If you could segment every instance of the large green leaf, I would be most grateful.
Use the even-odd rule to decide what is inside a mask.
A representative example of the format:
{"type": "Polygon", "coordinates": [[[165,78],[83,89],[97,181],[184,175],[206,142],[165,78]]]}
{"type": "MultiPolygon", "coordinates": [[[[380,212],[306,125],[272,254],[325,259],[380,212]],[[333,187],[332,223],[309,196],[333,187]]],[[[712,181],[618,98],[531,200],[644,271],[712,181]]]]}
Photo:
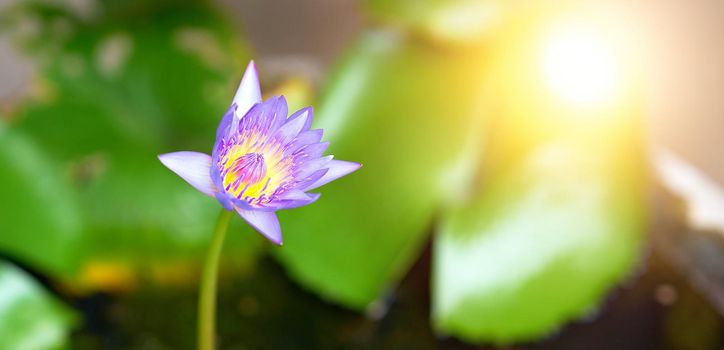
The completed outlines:
{"type": "MultiPolygon", "coordinates": [[[[88,217],[88,224],[94,230],[85,243],[91,257],[123,261],[136,265],[142,265],[162,261],[197,260],[205,255],[215,221],[221,208],[217,201],[200,193],[159,163],[156,158],[131,159],[116,157],[109,158],[104,172],[80,190],[88,217]]],[[[238,260],[255,254],[262,241],[254,231],[241,223],[240,219],[233,224],[227,245],[230,259],[238,260]]]]}
{"type": "Polygon", "coordinates": [[[67,344],[70,328],[75,324],[75,318],[68,308],[58,302],[41,287],[36,281],[19,269],[5,262],[0,262],[0,348],[18,350],[54,350],[67,348],[67,344]]]}
{"type": "Polygon", "coordinates": [[[304,284],[330,299],[355,308],[363,308],[380,296],[386,288],[391,287],[416,257],[426,237],[434,211],[446,197],[459,193],[472,164],[470,156],[476,148],[470,138],[477,102],[473,97],[479,93],[479,70],[482,64],[474,54],[432,48],[395,32],[378,31],[364,33],[331,79],[318,110],[316,126],[324,128],[326,137],[331,143],[330,152],[338,158],[364,163],[360,170],[321,189],[322,198],[312,205],[280,214],[285,240],[284,247],[276,251],[292,275],[304,284]]]}
{"type": "Polygon", "coordinates": [[[540,145],[527,157],[507,170],[498,172],[485,182],[483,191],[469,205],[451,210],[446,213],[434,245],[433,321],[441,332],[474,341],[508,342],[533,339],[553,331],[565,322],[591,312],[603,295],[616,283],[629,273],[640,247],[644,222],[644,191],[640,173],[631,172],[629,161],[633,152],[622,158],[607,152],[586,147],[580,140],[567,140],[540,145]]]}
{"type": "Polygon", "coordinates": [[[77,267],[79,252],[76,248],[82,239],[81,233],[82,227],[81,213],[77,202],[64,173],[52,165],[48,158],[42,154],[34,143],[13,130],[5,128],[0,122],[0,199],[0,251],[23,262],[47,272],[68,274],[77,267]]]}

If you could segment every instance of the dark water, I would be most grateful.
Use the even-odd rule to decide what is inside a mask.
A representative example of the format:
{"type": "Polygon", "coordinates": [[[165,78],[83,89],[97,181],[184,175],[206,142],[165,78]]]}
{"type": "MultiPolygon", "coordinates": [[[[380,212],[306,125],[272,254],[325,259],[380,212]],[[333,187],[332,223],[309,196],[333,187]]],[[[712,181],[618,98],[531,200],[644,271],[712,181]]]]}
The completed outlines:
{"type": "MultiPolygon", "coordinates": [[[[476,346],[434,336],[429,326],[429,248],[404,279],[399,289],[388,296],[388,311],[377,320],[335,306],[302,289],[289,279],[280,266],[270,259],[262,259],[251,274],[220,280],[218,320],[219,349],[495,349],[495,346],[476,346]]],[[[637,273],[612,292],[598,311],[584,320],[576,321],[541,342],[504,347],[500,349],[632,349],[723,349],[724,320],[700,294],[689,286],[688,280],[666,261],[659,252],[651,248],[637,273]]],[[[195,342],[195,314],[196,290],[191,285],[187,288],[148,286],[128,295],[109,295],[99,294],[71,301],[85,314],[85,326],[73,335],[74,349],[193,349],[195,342]]]]}

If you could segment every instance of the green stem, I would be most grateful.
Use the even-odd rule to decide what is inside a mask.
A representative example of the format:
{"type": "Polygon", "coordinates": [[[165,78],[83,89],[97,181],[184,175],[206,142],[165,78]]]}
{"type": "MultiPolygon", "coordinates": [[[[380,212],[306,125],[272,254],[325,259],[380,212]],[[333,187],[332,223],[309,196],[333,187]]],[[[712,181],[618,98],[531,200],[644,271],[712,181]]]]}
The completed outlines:
{"type": "Polygon", "coordinates": [[[214,350],[215,346],[215,320],[216,298],[218,267],[224,240],[229,222],[232,216],[232,211],[222,210],[218,219],[210,247],[205,261],[201,279],[200,292],[198,304],[198,321],[197,326],[198,346],[198,350],[214,350]]]}

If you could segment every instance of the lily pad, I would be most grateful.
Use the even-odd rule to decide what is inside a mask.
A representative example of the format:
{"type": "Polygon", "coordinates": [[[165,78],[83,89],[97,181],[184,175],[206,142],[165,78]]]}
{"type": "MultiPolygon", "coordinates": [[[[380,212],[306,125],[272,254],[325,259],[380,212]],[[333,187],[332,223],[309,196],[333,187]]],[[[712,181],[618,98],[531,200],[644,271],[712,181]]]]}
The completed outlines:
{"type": "Polygon", "coordinates": [[[598,153],[572,142],[554,142],[541,145],[516,165],[488,179],[482,192],[467,205],[450,210],[444,215],[434,246],[433,321],[438,331],[468,340],[501,343],[534,339],[552,332],[566,322],[595,312],[596,305],[608,291],[630,273],[640,249],[645,221],[644,188],[639,174],[624,176],[613,170],[622,165],[609,155],[598,153]]]}
{"type": "Polygon", "coordinates": [[[76,322],[76,317],[69,309],[55,299],[27,274],[7,262],[0,262],[0,348],[4,349],[25,350],[35,350],[39,349],[58,350],[67,348],[70,330],[76,322]]]}
{"type": "Polygon", "coordinates": [[[82,215],[77,199],[65,174],[53,165],[31,140],[14,130],[7,128],[0,123],[0,171],[0,233],[0,252],[46,272],[68,275],[77,269],[79,258],[79,252],[76,248],[82,240],[82,215]]]}
{"type": "Polygon", "coordinates": [[[363,34],[336,70],[325,89],[315,120],[315,127],[322,127],[331,146],[329,152],[338,158],[364,163],[360,170],[320,189],[323,197],[312,205],[279,214],[285,235],[285,246],[277,251],[278,257],[296,279],[329,299],[353,308],[364,308],[393,286],[415,259],[426,239],[433,214],[439,205],[465,188],[467,177],[476,163],[474,137],[477,108],[481,65],[478,57],[469,53],[432,48],[394,31],[372,31],[363,34]]]}

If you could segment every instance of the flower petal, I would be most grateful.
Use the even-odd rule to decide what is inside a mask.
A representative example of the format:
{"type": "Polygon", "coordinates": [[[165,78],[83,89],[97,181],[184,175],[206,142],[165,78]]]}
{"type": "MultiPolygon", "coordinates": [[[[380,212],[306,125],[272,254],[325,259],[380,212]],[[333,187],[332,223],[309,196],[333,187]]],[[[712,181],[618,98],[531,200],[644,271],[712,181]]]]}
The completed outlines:
{"type": "Polygon", "coordinates": [[[311,117],[311,109],[306,108],[301,113],[292,118],[289,118],[286,123],[279,128],[274,135],[274,138],[283,145],[285,145],[292,141],[292,140],[304,130],[304,127],[310,123],[311,117]]]}
{"type": "Polygon", "coordinates": [[[278,245],[282,245],[282,238],[280,226],[275,212],[270,211],[248,210],[236,208],[237,211],[243,219],[247,221],[252,227],[267,238],[273,243],[278,245]]]}
{"type": "Polygon", "coordinates": [[[309,159],[319,158],[328,147],[330,142],[323,142],[307,145],[298,151],[305,153],[309,159]]]}
{"type": "Polygon", "coordinates": [[[314,130],[302,131],[292,142],[288,144],[285,150],[285,155],[287,155],[295,152],[302,147],[310,144],[317,143],[320,141],[323,135],[323,129],[316,129],[314,130]]]}
{"type": "Polygon", "coordinates": [[[224,138],[229,134],[229,130],[231,123],[234,118],[236,106],[232,104],[232,105],[227,111],[223,117],[218,127],[217,126],[216,140],[224,138]]]}
{"type": "Polygon", "coordinates": [[[206,154],[195,152],[191,152],[183,151],[164,154],[158,156],[159,160],[167,167],[181,177],[198,190],[207,195],[214,197],[216,188],[211,179],[210,174],[210,169],[212,161],[211,157],[206,154]]]}
{"type": "Polygon", "coordinates": [[[314,172],[306,178],[300,180],[295,184],[295,188],[297,189],[306,190],[306,188],[315,183],[325,175],[329,170],[330,169],[324,168],[318,170],[314,172]]]}
{"type": "Polygon", "coordinates": [[[307,178],[311,174],[317,171],[322,169],[326,169],[328,165],[333,159],[333,155],[329,155],[324,157],[314,159],[304,162],[298,166],[295,170],[294,174],[295,178],[302,179],[307,178]]]}
{"type": "Polygon", "coordinates": [[[292,190],[287,192],[280,196],[279,195],[279,199],[284,200],[308,200],[313,198],[308,194],[303,191],[299,190],[292,190]]]}
{"type": "Polygon", "coordinates": [[[304,131],[300,133],[295,141],[301,143],[305,144],[309,144],[318,142],[322,139],[323,133],[323,129],[316,129],[304,131]]]}
{"type": "Polygon", "coordinates": [[[241,132],[248,131],[253,129],[265,134],[270,134],[284,124],[288,110],[286,99],[282,96],[274,96],[261,103],[255,105],[241,117],[238,129],[241,132]]]}
{"type": "Polygon", "coordinates": [[[303,118],[305,119],[305,123],[302,129],[302,131],[308,131],[311,126],[313,118],[313,107],[309,106],[299,110],[293,114],[288,118],[288,121],[291,121],[297,118],[303,118]]]}
{"type": "Polygon", "coordinates": [[[358,163],[351,162],[338,160],[332,160],[325,166],[329,169],[326,174],[309,186],[304,189],[306,191],[314,189],[339,178],[355,171],[361,167],[362,165],[358,163]]]}
{"type": "Polygon", "coordinates": [[[215,196],[217,200],[222,206],[222,207],[228,211],[234,210],[234,205],[231,198],[225,193],[217,192],[216,191],[215,196]]]}
{"type": "Polygon", "coordinates": [[[237,112],[236,114],[238,118],[242,117],[254,105],[262,101],[260,87],[257,70],[254,61],[251,61],[246,70],[231,104],[237,104],[237,112]]]}
{"type": "Polygon", "coordinates": [[[275,208],[282,209],[290,209],[299,207],[307,205],[312,203],[319,199],[320,195],[319,193],[307,193],[298,190],[294,190],[295,193],[283,196],[273,202],[272,204],[275,208]]]}

